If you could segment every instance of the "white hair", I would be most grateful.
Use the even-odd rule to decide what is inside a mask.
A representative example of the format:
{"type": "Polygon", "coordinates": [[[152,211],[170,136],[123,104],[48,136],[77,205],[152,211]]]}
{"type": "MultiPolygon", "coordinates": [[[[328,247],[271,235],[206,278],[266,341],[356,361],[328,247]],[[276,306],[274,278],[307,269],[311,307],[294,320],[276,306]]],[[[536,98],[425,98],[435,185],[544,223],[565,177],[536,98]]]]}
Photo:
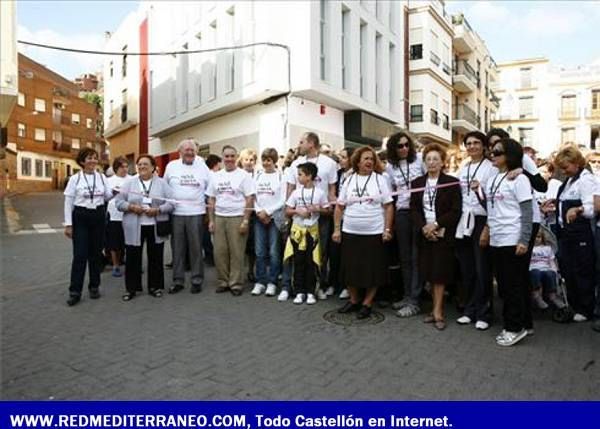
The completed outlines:
{"type": "Polygon", "coordinates": [[[191,137],[188,137],[183,140],[178,144],[177,149],[180,153],[184,146],[188,144],[193,144],[194,148],[197,155],[199,148],[199,144],[197,140],[191,137]]]}

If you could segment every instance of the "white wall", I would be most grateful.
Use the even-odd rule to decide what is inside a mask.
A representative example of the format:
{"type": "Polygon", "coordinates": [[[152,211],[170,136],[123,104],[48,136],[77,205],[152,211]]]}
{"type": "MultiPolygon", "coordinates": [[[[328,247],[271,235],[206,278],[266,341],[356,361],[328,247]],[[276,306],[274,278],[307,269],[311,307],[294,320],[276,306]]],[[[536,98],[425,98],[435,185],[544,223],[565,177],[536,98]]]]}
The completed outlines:
{"type": "Polygon", "coordinates": [[[0,26],[2,33],[0,41],[0,126],[4,127],[8,121],[12,109],[17,102],[18,88],[18,56],[16,34],[17,36],[16,19],[16,2],[13,0],[4,0],[0,2],[0,26]]]}

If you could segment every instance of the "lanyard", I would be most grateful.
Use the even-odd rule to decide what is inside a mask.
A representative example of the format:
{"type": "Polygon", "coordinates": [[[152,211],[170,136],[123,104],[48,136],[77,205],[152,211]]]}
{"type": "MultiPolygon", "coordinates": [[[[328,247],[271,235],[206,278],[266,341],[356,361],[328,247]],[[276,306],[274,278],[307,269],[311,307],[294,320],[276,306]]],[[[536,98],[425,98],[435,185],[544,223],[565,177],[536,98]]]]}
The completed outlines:
{"type": "MultiPolygon", "coordinates": [[[[367,186],[370,180],[373,173],[371,173],[368,177],[363,186],[362,191],[359,190],[358,179],[359,175],[357,173],[356,178],[355,184],[356,186],[356,193],[358,197],[358,198],[362,198],[366,192],[367,186]]],[[[360,204],[362,204],[362,200],[360,200],[360,204]]]]}
{"type": "Polygon", "coordinates": [[[485,158],[482,158],[482,159],[477,166],[474,172],[472,178],[470,175],[470,169],[472,162],[469,162],[467,170],[467,195],[469,195],[470,191],[470,186],[473,180],[475,180],[476,176],[477,173],[483,162],[485,158]]]}
{"type": "Polygon", "coordinates": [[[148,188],[146,188],[146,187],[143,180],[140,178],[139,178],[141,185],[143,189],[143,192],[146,197],[148,197],[152,187],[154,181],[150,180],[150,184],[148,188]]]}
{"type": "Polygon", "coordinates": [[[88,183],[87,177],[85,173],[82,173],[83,176],[86,183],[86,186],[89,192],[89,196],[92,204],[93,202],[96,186],[96,175],[94,171],[94,173],[93,185],[91,188],[89,185],[89,181],[88,183]]]}
{"type": "Polygon", "coordinates": [[[429,207],[430,211],[434,211],[435,197],[436,199],[437,191],[437,182],[436,180],[436,184],[432,187],[430,187],[428,182],[426,182],[426,190],[428,195],[429,203],[429,207]],[[433,187],[433,192],[432,193],[432,189],[433,187]]]}
{"type": "MultiPolygon", "coordinates": [[[[308,206],[306,203],[306,201],[304,195],[304,188],[302,188],[301,191],[301,198],[305,207],[309,207],[308,206]]],[[[313,203],[313,200],[315,191],[315,187],[313,186],[310,199],[310,204],[312,207],[313,203]]]]}
{"type": "Polygon", "coordinates": [[[408,162],[408,160],[406,160],[407,170],[405,175],[404,171],[402,170],[401,163],[399,161],[398,168],[404,180],[405,184],[407,188],[410,188],[410,165],[408,162]]]}
{"type": "Polygon", "coordinates": [[[503,175],[498,184],[494,189],[494,187],[499,174],[495,176],[493,181],[492,182],[490,192],[491,190],[491,202],[492,208],[494,208],[495,202],[495,195],[499,189],[499,188],[503,181],[506,177],[508,173],[508,172],[503,175]]]}

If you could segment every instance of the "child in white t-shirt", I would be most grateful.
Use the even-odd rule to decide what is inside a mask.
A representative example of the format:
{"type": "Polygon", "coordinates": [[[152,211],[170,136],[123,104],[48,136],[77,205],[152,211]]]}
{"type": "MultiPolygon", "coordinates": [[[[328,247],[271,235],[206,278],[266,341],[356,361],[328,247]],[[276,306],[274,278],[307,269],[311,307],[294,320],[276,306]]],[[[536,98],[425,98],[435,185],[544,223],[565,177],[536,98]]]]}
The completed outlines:
{"type": "Polygon", "coordinates": [[[548,242],[548,237],[542,228],[536,236],[535,244],[533,248],[530,266],[530,275],[532,286],[532,303],[538,308],[544,310],[548,308],[548,304],[543,298],[544,292],[552,304],[559,308],[564,307],[564,303],[557,297],[557,264],[554,251],[548,242]]]}
{"type": "Polygon", "coordinates": [[[294,269],[294,288],[296,292],[294,304],[302,304],[306,298],[306,304],[313,304],[317,302],[314,294],[316,285],[316,268],[320,265],[319,238],[319,227],[318,222],[320,213],[328,211],[329,203],[326,194],[314,184],[318,170],[315,164],[307,162],[298,166],[298,181],[301,186],[297,187],[286,202],[286,215],[294,218],[285,252],[285,259],[293,255],[294,269]]]}

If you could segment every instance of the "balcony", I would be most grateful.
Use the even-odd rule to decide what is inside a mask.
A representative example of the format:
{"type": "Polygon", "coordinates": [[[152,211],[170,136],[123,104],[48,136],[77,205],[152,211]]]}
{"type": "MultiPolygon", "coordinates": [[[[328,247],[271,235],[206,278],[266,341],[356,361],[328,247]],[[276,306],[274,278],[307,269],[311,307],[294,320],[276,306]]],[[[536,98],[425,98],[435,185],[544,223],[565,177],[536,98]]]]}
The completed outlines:
{"type": "Polygon", "coordinates": [[[53,141],[53,150],[56,151],[66,153],[70,153],[71,151],[71,146],[63,142],[53,141]]]}
{"type": "Polygon", "coordinates": [[[467,93],[472,92],[476,90],[478,85],[478,80],[477,75],[473,68],[464,60],[460,60],[459,62],[454,64],[453,86],[457,92],[463,93],[467,93]]]}
{"type": "Polygon", "coordinates": [[[460,104],[452,106],[454,107],[453,111],[454,113],[452,125],[453,129],[461,133],[466,133],[472,131],[477,131],[480,126],[480,119],[474,111],[465,104],[460,104]]]}
{"type": "Polygon", "coordinates": [[[465,17],[461,14],[452,17],[452,21],[454,30],[453,47],[456,52],[460,54],[472,53],[476,47],[476,41],[472,29],[465,17]]]}
{"type": "Polygon", "coordinates": [[[594,108],[586,108],[585,111],[585,117],[588,119],[600,119],[600,108],[592,109],[594,108]]]}

